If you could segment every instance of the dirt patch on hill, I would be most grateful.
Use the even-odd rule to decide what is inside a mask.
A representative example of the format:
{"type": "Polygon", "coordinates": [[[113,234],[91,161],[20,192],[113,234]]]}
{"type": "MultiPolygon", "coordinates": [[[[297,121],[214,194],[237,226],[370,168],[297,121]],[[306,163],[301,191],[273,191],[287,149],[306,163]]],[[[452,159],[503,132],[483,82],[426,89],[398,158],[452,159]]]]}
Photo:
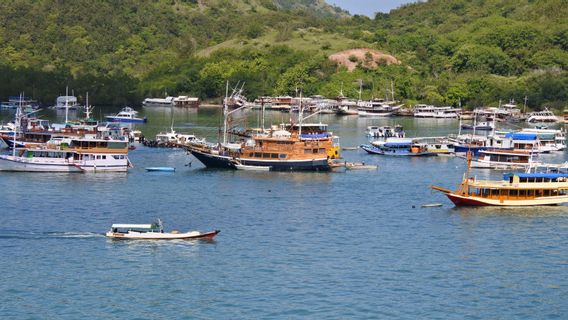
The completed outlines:
{"type": "Polygon", "coordinates": [[[343,51],[330,55],[329,59],[338,63],[338,64],[346,66],[349,71],[353,71],[360,64],[363,68],[374,69],[382,65],[401,64],[401,62],[393,56],[374,49],[366,48],[359,48],[357,49],[351,49],[343,51]]]}

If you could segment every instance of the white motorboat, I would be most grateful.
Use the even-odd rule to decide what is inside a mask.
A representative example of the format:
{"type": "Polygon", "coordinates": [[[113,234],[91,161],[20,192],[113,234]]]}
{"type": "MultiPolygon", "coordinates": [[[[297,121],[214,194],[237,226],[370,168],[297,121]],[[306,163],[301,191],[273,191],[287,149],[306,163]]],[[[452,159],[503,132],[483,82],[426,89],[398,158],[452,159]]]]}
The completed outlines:
{"type": "Polygon", "coordinates": [[[557,117],[550,111],[546,108],[542,111],[534,112],[530,113],[527,122],[532,123],[550,122],[554,123],[559,121],[557,117]]]}
{"type": "Polygon", "coordinates": [[[8,155],[0,155],[0,171],[33,172],[126,172],[131,165],[128,156],[128,145],[127,141],[115,140],[93,139],[84,139],[86,138],[72,139],[67,138],[59,141],[51,141],[48,143],[40,146],[14,149],[12,154],[8,155]]]}
{"type": "Polygon", "coordinates": [[[142,123],[147,122],[147,118],[138,118],[137,115],[139,113],[130,107],[124,107],[120,112],[115,115],[106,116],[107,121],[118,122],[125,122],[142,123]]]}
{"type": "Polygon", "coordinates": [[[414,117],[421,118],[443,118],[447,119],[458,118],[461,111],[461,108],[454,108],[449,106],[443,107],[438,107],[431,105],[427,105],[421,104],[415,106],[413,111],[414,117]]]}
{"type": "Polygon", "coordinates": [[[252,171],[270,171],[270,166],[259,166],[249,165],[235,164],[235,166],[237,170],[252,171]]]}
{"type": "Polygon", "coordinates": [[[194,231],[182,232],[174,230],[170,232],[164,232],[162,223],[159,219],[156,223],[150,224],[113,224],[110,229],[106,234],[107,237],[114,239],[150,240],[172,240],[197,239],[212,240],[221,230],[215,230],[207,232],[194,231]]]}

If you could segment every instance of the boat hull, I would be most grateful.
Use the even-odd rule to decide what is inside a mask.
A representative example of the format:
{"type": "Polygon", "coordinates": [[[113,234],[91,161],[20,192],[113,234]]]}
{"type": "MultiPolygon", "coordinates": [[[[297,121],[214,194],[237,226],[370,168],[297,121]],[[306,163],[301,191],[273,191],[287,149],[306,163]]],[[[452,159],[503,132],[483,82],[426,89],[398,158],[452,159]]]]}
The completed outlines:
{"type": "Polygon", "coordinates": [[[457,206],[534,206],[557,205],[568,202],[568,196],[544,197],[524,200],[496,199],[483,198],[474,196],[464,196],[452,193],[446,193],[446,196],[457,206]]]}
{"type": "Polygon", "coordinates": [[[149,232],[107,232],[106,236],[113,239],[134,240],[188,240],[195,239],[210,240],[214,238],[221,230],[215,230],[208,232],[202,233],[197,231],[193,231],[185,233],[171,233],[149,232]]]}
{"type": "Polygon", "coordinates": [[[127,172],[128,168],[127,162],[119,165],[103,164],[101,163],[97,164],[92,161],[88,161],[87,163],[80,164],[69,162],[60,162],[44,163],[36,162],[20,158],[21,157],[5,156],[0,156],[0,171],[25,172],[62,172],[69,173],[92,172],[127,172]]]}
{"type": "Polygon", "coordinates": [[[15,160],[10,156],[0,156],[0,171],[25,172],[58,172],[79,173],[85,171],[80,168],[70,164],[60,163],[56,163],[46,164],[15,160]]]}
{"type": "Polygon", "coordinates": [[[241,158],[239,159],[234,159],[231,157],[212,154],[193,149],[189,151],[201,162],[209,168],[236,169],[235,165],[235,161],[245,166],[270,167],[270,171],[329,171],[330,167],[327,158],[308,160],[291,160],[287,161],[281,160],[257,160],[241,158]]]}
{"type": "Polygon", "coordinates": [[[147,122],[147,118],[121,118],[109,116],[106,117],[107,121],[116,122],[135,123],[143,123],[147,122]]]}
{"type": "Polygon", "coordinates": [[[392,151],[366,145],[362,145],[361,148],[370,154],[373,154],[389,156],[437,156],[437,153],[431,152],[412,152],[409,150],[400,150],[392,151]]]}

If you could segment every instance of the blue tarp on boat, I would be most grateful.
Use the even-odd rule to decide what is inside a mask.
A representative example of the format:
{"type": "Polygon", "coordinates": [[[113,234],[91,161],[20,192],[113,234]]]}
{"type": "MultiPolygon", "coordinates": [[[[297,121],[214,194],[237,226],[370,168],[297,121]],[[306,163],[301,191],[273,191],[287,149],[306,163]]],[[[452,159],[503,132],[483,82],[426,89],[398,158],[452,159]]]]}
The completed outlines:
{"type": "Polygon", "coordinates": [[[556,179],[562,177],[568,177],[568,174],[556,173],[507,173],[503,175],[503,179],[505,180],[509,180],[512,176],[519,176],[519,178],[541,178],[556,179]]]}
{"type": "Polygon", "coordinates": [[[538,136],[536,135],[538,134],[528,133],[508,133],[504,136],[507,138],[511,138],[514,140],[522,140],[527,141],[532,140],[536,140],[538,136]]]}
{"type": "Polygon", "coordinates": [[[412,143],[410,142],[388,142],[383,145],[385,147],[410,147],[412,143]]]}
{"type": "Polygon", "coordinates": [[[301,134],[300,137],[306,139],[317,139],[326,138],[330,136],[328,133],[322,133],[318,134],[301,134]]]}

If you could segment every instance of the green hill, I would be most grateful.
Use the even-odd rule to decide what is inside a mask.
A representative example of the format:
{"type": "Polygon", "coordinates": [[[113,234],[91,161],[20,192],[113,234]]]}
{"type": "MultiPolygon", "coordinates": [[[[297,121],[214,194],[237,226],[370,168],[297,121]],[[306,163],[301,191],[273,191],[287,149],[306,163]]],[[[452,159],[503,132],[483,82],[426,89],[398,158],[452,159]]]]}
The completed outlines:
{"type": "Polygon", "coordinates": [[[246,93],[252,98],[258,95],[294,93],[298,86],[307,94],[336,95],[342,86],[344,93],[355,96],[361,80],[364,86],[364,97],[383,96],[392,81],[395,85],[395,96],[409,103],[418,101],[449,104],[462,103],[471,107],[512,99],[521,100],[527,95],[530,107],[539,108],[545,105],[563,108],[568,98],[568,22],[568,0],[436,0],[406,5],[388,14],[379,14],[373,19],[362,16],[349,16],[343,11],[320,0],[138,0],[104,1],[8,0],[0,3],[0,98],[23,91],[49,103],[68,86],[81,93],[88,91],[96,104],[139,103],[143,97],[185,93],[211,99],[222,95],[225,81],[246,81],[246,93]],[[329,55],[347,49],[364,47],[378,50],[392,55],[403,63],[399,65],[382,65],[377,68],[368,68],[364,60],[351,72],[329,60],[329,55]]]}

